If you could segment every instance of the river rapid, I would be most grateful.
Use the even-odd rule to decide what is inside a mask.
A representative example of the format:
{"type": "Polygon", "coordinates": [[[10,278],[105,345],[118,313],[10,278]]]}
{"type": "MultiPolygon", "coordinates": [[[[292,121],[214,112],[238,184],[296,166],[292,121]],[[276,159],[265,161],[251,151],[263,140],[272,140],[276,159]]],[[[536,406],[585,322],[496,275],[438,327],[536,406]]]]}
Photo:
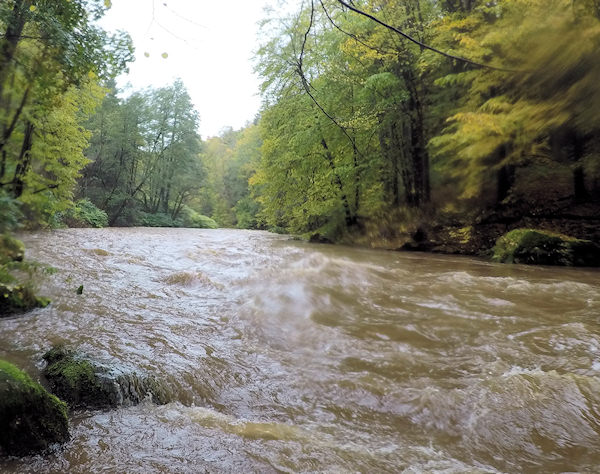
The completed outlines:
{"type": "Polygon", "coordinates": [[[598,472],[600,464],[600,271],[595,270],[497,265],[471,258],[378,251],[337,246],[312,245],[262,231],[118,228],[109,229],[75,229],[23,234],[28,258],[52,265],[58,273],[40,277],[40,293],[54,300],[50,306],[19,317],[0,319],[0,357],[14,362],[39,379],[43,352],[62,341],[100,360],[127,365],[166,382],[174,401],[160,407],[147,399],[141,405],[110,410],[78,411],[71,414],[72,441],[48,455],[0,459],[0,473],[100,472],[145,473],[394,472],[598,472]]]}

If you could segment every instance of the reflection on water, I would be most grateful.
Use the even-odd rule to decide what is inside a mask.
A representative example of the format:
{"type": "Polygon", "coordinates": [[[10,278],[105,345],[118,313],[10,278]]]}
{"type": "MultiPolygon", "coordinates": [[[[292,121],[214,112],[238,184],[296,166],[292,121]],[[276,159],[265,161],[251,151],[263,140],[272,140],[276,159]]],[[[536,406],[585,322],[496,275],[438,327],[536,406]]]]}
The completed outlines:
{"type": "Polygon", "coordinates": [[[66,342],[102,360],[123,362],[165,380],[176,400],[162,407],[149,403],[116,410],[73,413],[71,442],[50,455],[0,461],[2,472],[425,472],[595,471],[600,462],[600,271],[496,265],[473,259],[312,245],[261,232],[220,230],[150,229],[76,229],[24,234],[29,257],[55,266],[60,272],[43,279],[40,292],[53,298],[53,304],[23,317],[0,320],[0,355],[38,376],[42,353],[57,342],[66,342]],[[75,293],[84,284],[84,295],[75,293]]]}

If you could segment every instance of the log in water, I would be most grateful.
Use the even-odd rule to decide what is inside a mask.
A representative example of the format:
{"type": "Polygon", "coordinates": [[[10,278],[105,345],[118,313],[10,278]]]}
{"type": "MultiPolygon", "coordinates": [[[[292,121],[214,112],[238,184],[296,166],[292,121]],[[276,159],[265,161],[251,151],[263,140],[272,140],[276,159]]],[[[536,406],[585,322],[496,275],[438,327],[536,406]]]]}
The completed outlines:
{"type": "Polygon", "coordinates": [[[52,306],[18,317],[0,320],[0,357],[16,363],[34,376],[40,373],[42,354],[54,344],[64,342],[102,361],[134,367],[165,382],[174,401],[161,406],[147,400],[138,406],[72,413],[72,441],[46,456],[0,460],[1,472],[178,472],[517,472],[594,471],[600,463],[600,271],[594,270],[499,265],[467,258],[401,253],[308,244],[261,232],[228,230],[136,229],[77,229],[23,234],[28,257],[55,266],[60,272],[42,279],[40,293],[53,298],[52,306]]]}

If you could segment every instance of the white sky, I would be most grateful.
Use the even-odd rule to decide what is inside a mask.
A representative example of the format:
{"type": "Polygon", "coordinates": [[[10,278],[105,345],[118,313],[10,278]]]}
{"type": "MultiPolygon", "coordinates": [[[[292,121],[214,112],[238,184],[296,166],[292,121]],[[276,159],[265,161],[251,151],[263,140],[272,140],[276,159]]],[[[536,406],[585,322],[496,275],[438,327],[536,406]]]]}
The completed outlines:
{"type": "Polygon", "coordinates": [[[260,107],[259,81],[252,71],[252,55],[258,46],[258,21],[264,17],[263,8],[270,0],[112,0],[112,6],[100,24],[107,30],[125,29],[132,36],[136,50],[136,61],[130,65],[130,74],[120,78],[118,83],[121,88],[129,82],[135,90],[151,86],[158,87],[171,84],[178,76],[183,80],[200,116],[200,133],[203,139],[216,135],[227,125],[239,129],[254,118],[260,107]],[[163,53],[169,54],[167,60],[162,57],[163,53]]]}

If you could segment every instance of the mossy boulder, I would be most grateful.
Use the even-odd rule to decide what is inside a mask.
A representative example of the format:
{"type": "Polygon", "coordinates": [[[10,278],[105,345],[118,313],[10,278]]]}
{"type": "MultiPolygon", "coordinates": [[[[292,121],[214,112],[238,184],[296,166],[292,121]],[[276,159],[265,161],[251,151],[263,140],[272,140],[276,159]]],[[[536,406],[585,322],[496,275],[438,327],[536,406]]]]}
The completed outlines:
{"type": "Polygon", "coordinates": [[[15,270],[24,273],[28,272],[31,274],[32,270],[35,266],[27,263],[23,263],[25,248],[22,242],[8,235],[0,235],[0,317],[23,313],[35,308],[47,306],[50,302],[47,298],[37,297],[34,292],[32,284],[30,280],[23,282],[19,281],[13,274],[15,270]]]}
{"type": "Polygon", "coordinates": [[[129,368],[110,366],[93,360],[85,355],[58,345],[46,353],[43,357],[47,362],[44,374],[48,381],[52,391],[74,408],[105,408],[121,406],[129,406],[138,404],[150,394],[153,401],[160,404],[164,404],[170,401],[168,392],[155,378],[138,374],[129,368]]]}
{"type": "Polygon", "coordinates": [[[13,283],[0,283],[0,317],[23,313],[35,308],[42,307],[46,307],[51,301],[46,298],[36,296],[31,286],[27,283],[23,284],[15,282],[13,283]]]}
{"type": "Polygon", "coordinates": [[[497,262],[548,265],[581,266],[600,266],[600,246],[589,240],[584,240],[542,230],[528,229],[514,229],[498,239],[493,250],[493,260],[497,262]]]}
{"type": "Polygon", "coordinates": [[[8,362],[0,360],[0,453],[10,455],[22,455],[47,449],[51,444],[67,442],[69,438],[67,410],[66,404],[53,395],[47,392],[42,386],[31,379],[27,374],[8,362]]]}
{"type": "Polygon", "coordinates": [[[23,261],[25,252],[25,248],[23,243],[19,240],[11,236],[5,234],[0,236],[0,265],[15,261],[23,261]]]}

